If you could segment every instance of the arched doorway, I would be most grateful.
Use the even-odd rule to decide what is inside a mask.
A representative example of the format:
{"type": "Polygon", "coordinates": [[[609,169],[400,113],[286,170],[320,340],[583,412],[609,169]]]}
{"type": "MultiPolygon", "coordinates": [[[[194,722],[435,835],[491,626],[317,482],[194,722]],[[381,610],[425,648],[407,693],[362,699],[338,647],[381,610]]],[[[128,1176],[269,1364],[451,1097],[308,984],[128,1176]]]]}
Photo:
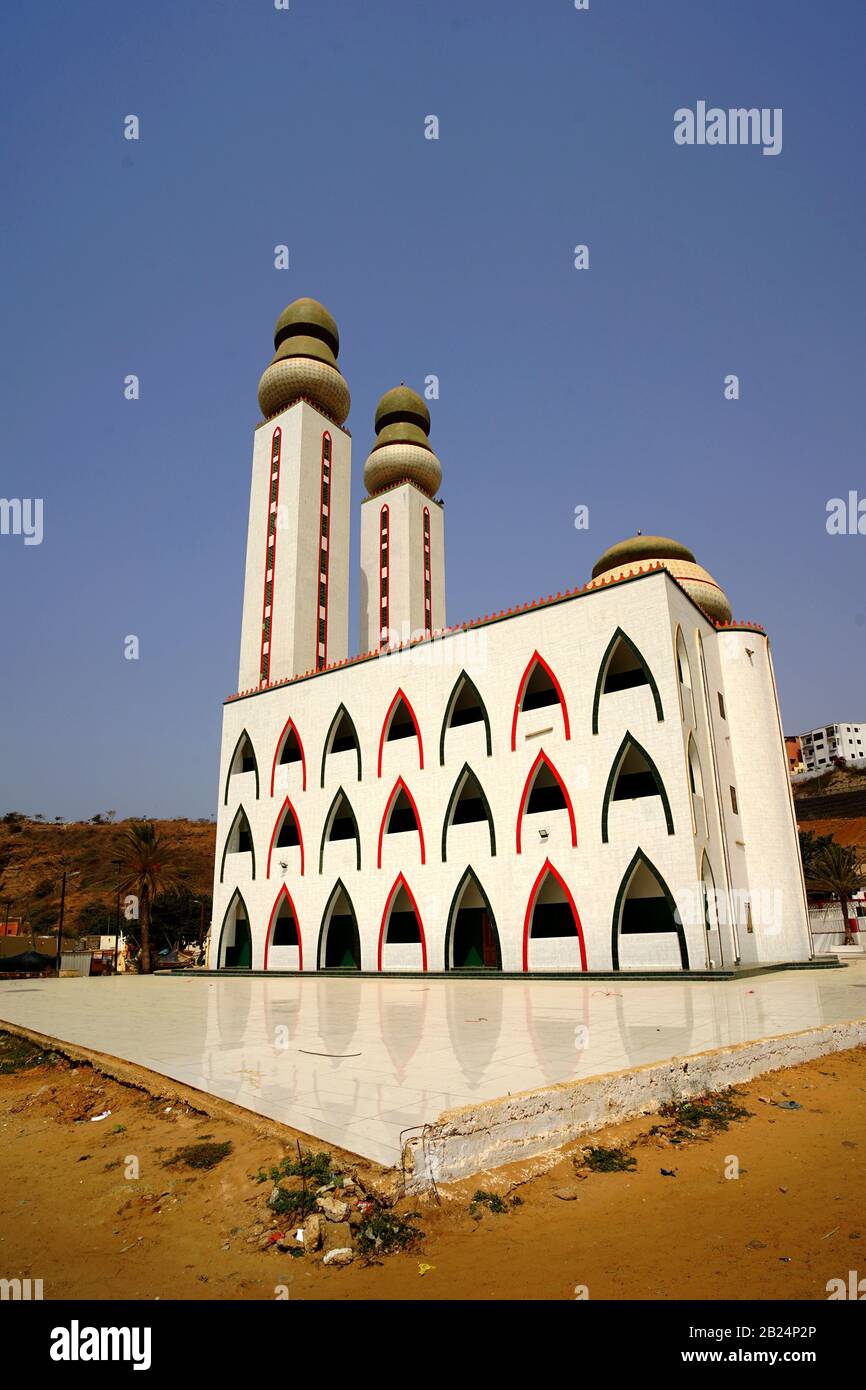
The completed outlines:
{"type": "Polygon", "coordinates": [[[252,964],[252,942],[248,914],[242,896],[236,891],[231,900],[223,921],[220,938],[218,957],[218,969],[250,969],[252,964]]]}
{"type": "Polygon", "coordinates": [[[318,969],[361,970],[360,939],[355,911],[351,900],[342,882],[338,881],[331,895],[323,917],[318,944],[318,969]]]}
{"type": "Polygon", "coordinates": [[[449,971],[466,970],[481,970],[502,971],[501,950],[497,926],[487,895],[473,870],[468,868],[460,881],[454,895],[449,913],[445,947],[445,969],[449,971]]]}

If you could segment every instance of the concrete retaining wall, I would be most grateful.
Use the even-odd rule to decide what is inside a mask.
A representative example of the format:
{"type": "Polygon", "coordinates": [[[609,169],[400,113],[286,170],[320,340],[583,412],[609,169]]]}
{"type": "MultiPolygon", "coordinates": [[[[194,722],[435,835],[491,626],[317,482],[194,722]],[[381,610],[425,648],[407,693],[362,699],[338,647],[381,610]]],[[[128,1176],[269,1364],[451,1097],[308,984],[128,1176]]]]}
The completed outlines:
{"type": "Polygon", "coordinates": [[[550,1151],[584,1134],[615,1122],[655,1112],[670,1101],[714,1091],[745,1082],[761,1074],[805,1062],[826,1054],[866,1044],[866,1018],[761,1040],[660,1063],[535,1090],[447,1112],[404,1145],[403,1160],[410,1190],[421,1190],[432,1180],[442,1183],[550,1151]]]}

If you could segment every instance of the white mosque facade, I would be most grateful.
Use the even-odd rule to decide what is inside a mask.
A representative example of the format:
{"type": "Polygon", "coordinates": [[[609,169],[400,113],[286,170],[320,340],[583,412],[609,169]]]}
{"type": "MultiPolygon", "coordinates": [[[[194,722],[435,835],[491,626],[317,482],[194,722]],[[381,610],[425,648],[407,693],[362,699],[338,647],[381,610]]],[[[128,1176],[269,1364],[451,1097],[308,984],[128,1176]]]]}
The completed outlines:
{"type": "Polygon", "coordinates": [[[263,971],[543,973],[713,970],[811,959],[812,944],[769,640],[757,625],[733,623],[725,594],[685,547],[662,537],[636,536],[605,552],[587,585],[455,627],[446,626],[443,508],[437,498],[442,469],[429,443],[430,416],[422,399],[403,385],[385,394],[376,415],[377,438],[363,470],[368,494],[361,506],[361,656],[348,653],[351,438],[344,427],[350,398],[337,364],[337,325],[315,300],[298,300],[277,321],[276,355],[259,384],[263,415],[254,442],[238,692],[225,702],[209,967],[263,971]]]}

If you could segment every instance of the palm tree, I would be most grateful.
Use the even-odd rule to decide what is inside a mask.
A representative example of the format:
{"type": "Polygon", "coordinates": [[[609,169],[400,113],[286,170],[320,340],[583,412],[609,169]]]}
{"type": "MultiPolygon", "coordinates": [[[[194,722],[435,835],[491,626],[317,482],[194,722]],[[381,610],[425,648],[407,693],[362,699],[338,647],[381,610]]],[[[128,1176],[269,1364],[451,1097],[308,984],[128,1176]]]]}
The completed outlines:
{"type": "Polygon", "coordinates": [[[845,945],[856,944],[849,922],[848,907],[850,899],[866,886],[866,876],[860,863],[856,848],[832,842],[816,852],[811,862],[807,885],[810,891],[827,893],[839,902],[842,912],[845,930],[845,945]]]}
{"type": "Polygon", "coordinates": [[[119,892],[134,892],[138,897],[141,946],[141,973],[148,974],[152,971],[150,939],[151,909],[154,897],[159,893],[179,886],[175,843],[162,836],[151,821],[132,822],[125,832],[119,850],[120,877],[119,892]]]}

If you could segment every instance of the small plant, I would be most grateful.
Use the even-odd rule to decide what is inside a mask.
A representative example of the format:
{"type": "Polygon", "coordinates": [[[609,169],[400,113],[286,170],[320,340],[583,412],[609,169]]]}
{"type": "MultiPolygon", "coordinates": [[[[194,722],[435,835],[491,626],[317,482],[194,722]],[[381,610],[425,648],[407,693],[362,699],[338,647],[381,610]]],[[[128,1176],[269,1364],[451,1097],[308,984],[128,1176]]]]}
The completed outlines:
{"type": "Polygon", "coordinates": [[[486,1206],[490,1212],[498,1214],[508,1211],[507,1205],[501,1196],[479,1189],[475,1193],[470,1204],[469,1211],[471,1216],[476,1216],[482,1206],[486,1206]]]}
{"type": "Polygon", "coordinates": [[[266,1170],[260,1167],[253,1180],[262,1183],[269,1180],[277,1185],[286,1177],[299,1177],[317,1187],[333,1184],[336,1188],[341,1185],[343,1175],[333,1168],[330,1152],[321,1151],[315,1154],[306,1154],[296,1158],[286,1155],[279,1163],[266,1170]]]}
{"type": "Polygon", "coordinates": [[[586,1167],[595,1172],[610,1172],[629,1171],[637,1167],[637,1160],[622,1149],[610,1149],[602,1147],[591,1147],[573,1160],[577,1167],[586,1167]]]}
{"type": "Polygon", "coordinates": [[[9,1075],[41,1066],[56,1066],[60,1060],[56,1053],[44,1050],[27,1040],[10,1034],[0,1034],[0,1075],[9,1075]]]}
{"type": "Polygon", "coordinates": [[[198,1170],[210,1170],[225,1158],[232,1151],[232,1141],[223,1142],[200,1142],[178,1149],[172,1158],[166,1160],[163,1166],[167,1167],[179,1164],[198,1170]]]}
{"type": "Polygon", "coordinates": [[[408,1250],[424,1238],[424,1233],[411,1223],[421,1218],[419,1212],[411,1211],[403,1218],[376,1201],[372,1211],[358,1228],[357,1243],[359,1253],[368,1260],[377,1255],[393,1253],[399,1250],[408,1250]]]}
{"type": "Polygon", "coordinates": [[[653,1125],[650,1134],[665,1133],[672,1144],[699,1138],[710,1138],[709,1133],[699,1133],[703,1130],[715,1133],[728,1130],[732,1121],[748,1118],[752,1113],[737,1103],[741,1093],[734,1088],[729,1088],[722,1092],[669,1103],[662,1107],[659,1113],[670,1124],[664,1125],[653,1125]]]}
{"type": "Polygon", "coordinates": [[[296,1189],[290,1190],[278,1187],[267,1204],[276,1215],[290,1215],[293,1223],[302,1223],[306,1218],[317,1210],[315,1192],[308,1189],[296,1189]]]}
{"type": "Polygon", "coordinates": [[[116,1124],[110,1132],[113,1134],[118,1134],[126,1132],[126,1126],[120,1124],[116,1124]]]}

